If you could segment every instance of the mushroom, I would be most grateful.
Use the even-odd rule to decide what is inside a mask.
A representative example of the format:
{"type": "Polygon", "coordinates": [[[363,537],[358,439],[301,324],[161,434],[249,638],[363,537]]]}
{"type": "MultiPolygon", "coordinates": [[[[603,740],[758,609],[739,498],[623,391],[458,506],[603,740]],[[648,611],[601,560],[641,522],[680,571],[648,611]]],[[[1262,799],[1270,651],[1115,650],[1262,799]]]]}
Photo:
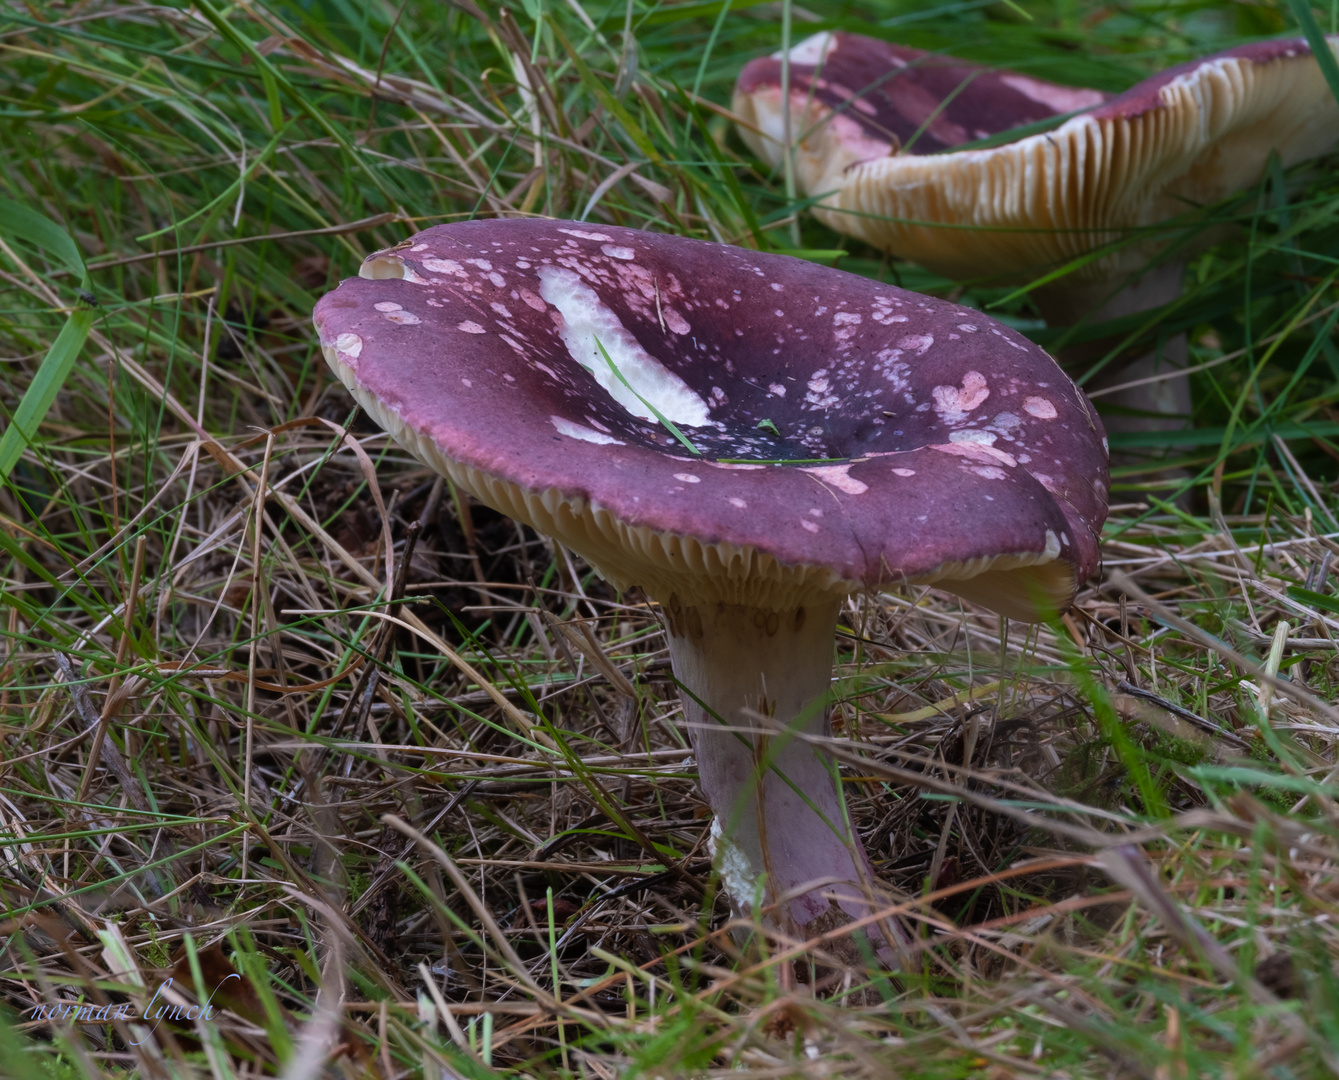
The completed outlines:
{"type": "MultiPolygon", "coordinates": [[[[814,214],[832,227],[949,277],[1030,281],[1102,250],[1062,278],[1033,292],[1043,316],[1054,325],[1094,324],[1164,305],[1180,296],[1186,246],[1173,247],[1173,230],[1158,225],[1192,223],[1197,211],[1259,181],[1271,151],[1287,166],[1327,153],[1339,137],[1339,106],[1305,40],[1255,42],[1172,68],[1111,99],[1096,90],[1066,87],[848,33],[821,33],[782,54],[749,62],[738,79],[734,100],[743,138],[760,157],[775,165],[785,157],[781,67],[789,66],[790,130],[796,134],[795,171],[802,192],[819,198],[814,214]],[[1019,137],[988,148],[955,148],[1005,133],[1020,128],[1019,137]],[[1028,127],[1078,111],[1052,130],[1028,135],[1028,127]]],[[[1186,378],[1170,378],[1155,388],[1145,385],[1108,400],[1144,412],[1188,414],[1190,403],[1186,378]]],[[[1106,382],[1123,382],[1185,367],[1185,336],[1179,335],[1161,350],[1108,369],[1106,382]]],[[[1097,360],[1107,346],[1091,343],[1061,353],[1066,362],[1097,360]]]]}
{"type": "MultiPolygon", "coordinates": [[[[1038,346],[975,312],[796,259],[609,226],[542,220],[495,220],[433,227],[365,260],[359,274],[319,300],[314,317],[325,357],[358,402],[410,452],[486,504],[570,546],[619,591],[638,585],[660,605],[705,795],[715,815],[711,833],[720,878],[736,910],[788,935],[811,934],[876,911],[869,862],[845,812],[833,762],[809,737],[827,734],[835,628],[845,596],[891,583],[936,583],[1016,619],[1065,608],[1096,564],[1108,480],[1103,430],[1087,400],[1038,346]]],[[[887,934],[870,931],[877,949],[895,946],[887,934]]]]}

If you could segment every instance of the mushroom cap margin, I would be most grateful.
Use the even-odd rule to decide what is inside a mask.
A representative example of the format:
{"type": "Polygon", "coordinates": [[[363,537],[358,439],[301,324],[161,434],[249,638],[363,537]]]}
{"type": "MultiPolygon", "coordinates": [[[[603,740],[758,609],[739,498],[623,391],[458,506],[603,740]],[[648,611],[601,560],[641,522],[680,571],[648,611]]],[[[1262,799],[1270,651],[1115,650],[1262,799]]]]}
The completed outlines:
{"type": "MultiPolygon", "coordinates": [[[[539,469],[496,447],[484,448],[441,423],[413,414],[424,394],[385,391],[397,362],[391,354],[412,330],[397,325],[387,339],[353,357],[334,344],[352,325],[349,310],[368,311],[376,288],[393,287],[397,297],[422,299],[423,289],[403,281],[351,280],[317,306],[326,359],[366,408],[411,452],[486,503],[561,540],[583,555],[618,588],[639,584],[660,600],[676,592],[684,602],[717,600],[790,608],[802,597],[836,594],[898,581],[938,582],[1017,618],[1036,617],[1031,593],[1040,593],[1041,606],[1064,607],[1097,561],[1095,505],[1082,513],[1021,468],[1006,470],[976,446],[923,446],[895,453],[874,453],[837,467],[838,476],[810,475],[788,467],[722,472],[680,453],[653,452],[649,466],[644,448],[563,440],[558,465],[539,469]],[[660,512],[628,503],[618,470],[643,492],[648,467],[659,479],[684,468],[743,493],[768,511],[757,528],[712,518],[719,510],[664,509],[660,512]],[[788,489],[833,506],[836,531],[815,536],[767,516],[788,489]],[[999,511],[994,517],[959,523],[957,538],[935,535],[946,519],[945,489],[951,510],[999,511]],[[842,486],[866,488],[892,482],[904,489],[893,505],[870,508],[877,495],[851,495],[842,486]],[[993,547],[980,539],[988,521],[1001,538],[993,547]],[[368,368],[373,352],[386,353],[384,370],[368,368]],[[612,473],[604,489],[594,480],[603,469],[612,473]],[[980,499],[1001,500],[993,509],[980,499]]],[[[677,258],[709,256],[767,268],[762,278],[817,277],[831,288],[882,288],[868,281],[790,259],[602,226],[598,238],[656,250],[673,247],[677,258]]],[[[542,246],[564,222],[487,222],[430,229],[414,238],[438,256],[485,252],[487,238],[502,234],[542,246]]],[[[1101,432],[1088,404],[1040,351],[1016,334],[1014,344],[995,346],[1012,361],[1031,348],[1026,364],[1055,380],[1053,393],[1070,420],[1093,428],[1084,445],[1096,444],[1101,432]]],[[[898,294],[915,301],[925,318],[986,320],[978,314],[910,294],[898,294]]],[[[380,277],[397,259],[406,259],[413,278],[416,256],[391,252],[371,257],[367,274],[380,277]]],[[[528,420],[516,429],[524,436],[534,435],[528,420]]],[[[482,348],[484,335],[468,339],[482,348]]],[[[688,490],[714,490],[709,483],[688,490]]]]}

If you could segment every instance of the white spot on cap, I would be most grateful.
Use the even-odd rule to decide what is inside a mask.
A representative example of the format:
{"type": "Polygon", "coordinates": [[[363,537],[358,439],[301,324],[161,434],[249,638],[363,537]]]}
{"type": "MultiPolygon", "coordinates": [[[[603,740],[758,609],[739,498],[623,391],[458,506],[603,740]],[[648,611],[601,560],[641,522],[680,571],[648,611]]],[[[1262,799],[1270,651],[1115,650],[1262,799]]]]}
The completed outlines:
{"type": "Polygon", "coordinates": [[[924,355],[935,342],[933,335],[924,334],[922,335],[909,335],[901,339],[898,343],[899,348],[909,351],[913,351],[917,357],[924,355]]]}
{"type": "Polygon", "coordinates": [[[520,299],[530,307],[536,311],[543,312],[547,310],[547,306],[543,300],[529,289],[521,288],[518,293],[520,299]]]}
{"type": "Polygon", "coordinates": [[[462,264],[453,260],[434,257],[426,257],[421,260],[422,267],[431,272],[445,274],[460,275],[465,272],[462,264]]]}
{"type": "Polygon", "coordinates": [[[1044,554],[1047,558],[1054,559],[1060,554],[1061,545],[1059,539],[1052,530],[1047,529],[1045,535],[1045,549],[1044,554]]]}
{"type": "Polygon", "coordinates": [[[960,421],[970,412],[981,405],[989,397],[990,393],[985,377],[975,370],[964,373],[961,389],[951,386],[935,386],[932,392],[935,402],[934,408],[945,422],[960,421]]]}
{"type": "Polygon", "coordinates": [[[1001,463],[1012,468],[1018,464],[1013,456],[988,444],[972,441],[959,441],[933,445],[928,448],[944,453],[973,460],[985,464],[1001,463]]]}
{"type": "Polygon", "coordinates": [[[974,443],[989,447],[996,441],[997,437],[994,433],[972,429],[958,430],[950,433],[949,440],[953,443],[974,443]]]}
{"type": "Polygon", "coordinates": [[[802,528],[811,533],[818,533],[820,528],[818,524],[812,521],[804,519],[800,519],[800,524],[802,528]]]}
{"type": "Polygon", "coordinates": [[[900,477],[908,477],[916,475],[915,470],[904,468],[895,468],[890,470],[896,475],[900,477]]]}
{"type": "Polygon", "coordinates": [[[727,500],[728,503],[738,509],[747,509],[747,502],[741,498],[735,497],[729,497],[727,500]]]}
{"type": "Polygon", "coordinates": [[[336,339],[334,344],[337,351],[343,353],[352,358],[356,358],[360,355],[363,344],[361,337],[355,334],[346,332],[339,335],[336,339]]]}
{"type": "Polygon", "coordinates": [[[678,335],[687,335],[690,331],[692,326],[676,311],[667,305],[662,305],[661,313],[668,328],[678,335]]]}
{"type": "Polygon", "coordinates": [[[375,304],[374,307],[378,312],[389,312],[398,311],[402,309],[401,305],[395,302],[383,301],[375,304]]]}
{"type": "Polygon", "coordinates": [[[1033,396],[1025,399],[1023,407],[1026,412],[1039,419],[1053,419],[1058,415],[1054,404],[1047,398],[1033,396]]]}
{"type": "Polygon", "coordinates": [[[571,229],[560,228],[557,231],[566,235],[597,242],[612,242],[614,238],[608,235],[603,233],[571,229]]]}
{"type": "Polygon", "coordinates": [[[876,309],[873,314],[875,321],[885,326],[897,323],[905,323],[909,321],[908,316],[899,314],[890,314],[888,309],[876,309]]]}
{"type": "Polygon", "coordinates": [[[604,245],[601,249],[604,254],[612,258],[628,261],[635,259],[636,253],[634,249],[622,246],[604,245]]]}
{"type": "Polygon", "coordinates": [[[850,462],[838,465],[805,468],[801,470],[849,495],[857,495],[862,494],[868,490],[868,485],[848,475],[853,463],[850,462]]]}
{"type": "Polygon", "coordinates": [[[685,483],[700,483],[700,478],[692,474],[684,473],[673,474],[674,478],[685,483]]]}
{"type": "MultiPolygon", "coordinates": [[[[835,46],[835,41],[831,32],[823,31],[805,39],[790,49],[789,56],[792,63],[812,66],[816,66],[823,62],[827,55],[835,46]]],[[[786,53],[779,51],[771,55],[773,59],[781,60],[786,53]]]]}
{"type": "Polygon", "coordinates": [[[572,270],[548,266],[540,268],[541,296],[562,314],[561,336],[572,358],[589,372],[602,389],[631,414],[645,420],[657,420],[647,402],[671,422],[700,427],[710,422],[709,406],[684,381],[648,353],[592,289],[572,270]],[[598,346],[602,346],[618,372],[613,371],[598,346]]]}
{"type": "Polygon", "coordinates": [[[833,317],[834,327],[833,336],[838,342],[847,341],[857,333],[857,328],[863,320],[860,314],[853,312],[838,311],[833,317]]]}
{"type": "Polygon", "coordinates": [[[485,328],[476,322],[467,320],[457,324],[457,329],[463,332],[471,334],[482,334],[486,333],[485,328]]]}
{"type": "Polygon", "coordinates": [[[551,423],[560,434],[582,441],[599,445],[626,445],[612,436],[575,423],[555,415],[550,417],[551,423]]]}
{"type": "Polygon", "coordinates": [[[382,317],[393,323],[401,325],[415,325],[421,323],[421,319],[416,315],[410,312],[404,310],[384,311],[382,317]]]}

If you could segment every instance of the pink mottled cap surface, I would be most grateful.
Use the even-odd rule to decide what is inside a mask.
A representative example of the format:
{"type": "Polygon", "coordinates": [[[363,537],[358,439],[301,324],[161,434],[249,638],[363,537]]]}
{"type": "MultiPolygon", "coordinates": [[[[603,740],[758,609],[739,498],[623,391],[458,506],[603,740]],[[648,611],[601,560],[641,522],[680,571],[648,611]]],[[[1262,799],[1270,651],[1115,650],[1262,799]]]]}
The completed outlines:
{"type": "Polygon", "coordinates": [[[1100,281],[1141,269],[1167,240],[1149,227],[1224,199],[1258,181],[1272,152],[1287,166],[1330,152],[1339,140],[1339,106],[1305,40],[1277,40],[1247,44],[1169,69],[1112,98],[1087,88],[1067,87],[857,35],[820,33],[789,53],[789,99],[781,102],[781,54],[749,62],[738,79],[733,104],[744,140],[770,165],[783,161],[788,125],[797,181],[803,194],[819,199],[814,213],[834,228],[951,277],[1023,280],[1120,240],[1128,243],[1078,267],[1074,280],[1100,281]],[[1052,130],[989,147],[957,149],[967,143],[1078,110],[1052,130]]]}
{"type": "Polygon", "coordinates": [[[1043,350],[980,313],[796,259],[626,229],[560,221],[498,220],[435,227],[365,261],[359,278],[346,280],[317,304],[314,317],[325,356],[358,400],[406,447],[489,504],[570,544],[619,587],[642,584],[651,594],[780,604],[791,593],[843,591],[901,581],[935,581],[1020,618],[1067,602],[1096,564],[1108,482],[1105,441],[1093,408],[1043,350]],[[693,454],[653,413],[667,418],[701,454],[693,454]]]}

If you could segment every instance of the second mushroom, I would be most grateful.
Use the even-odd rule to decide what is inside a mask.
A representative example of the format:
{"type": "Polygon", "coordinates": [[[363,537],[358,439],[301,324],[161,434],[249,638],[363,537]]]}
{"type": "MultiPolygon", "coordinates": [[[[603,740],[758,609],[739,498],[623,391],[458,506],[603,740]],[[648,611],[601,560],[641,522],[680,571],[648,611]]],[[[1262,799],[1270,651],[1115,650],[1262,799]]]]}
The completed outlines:
{"type": "MultiPolygon", "coordinates": [[[[807,737],[827,735],[836,627],[845,596],[894,583],[935,583],[1017,619],[1065,608],[1098,561],[1098,532],[1106,514],[1107,460],[1102,428],[1087,400],[1039,347],[976,312],[795,259],[614,227],[555,221],[500,220],[434,227],[376,255],[316,306],[315,320],[326,359],[357,400],[407,449],[477,498],[571,547],[620,591],[638,585],[661,606],[704,794],[715,816],[711,831],[717,868],[735,909],[790,937],[808,936],[878,911],[878,891],[868,858],[847,816],[835,763],[807,737]]],[[[876,947],[893,944],[871,928],[876,947]]]]}
{"type": "MultiPolygon", "coordinates": [[[[1046,280],[1032,295],[1050,325],[1098,325],[1171,303],[1181,295],[1184,262],[1198,247],[1222,237],[1221,228],[1203,228],[1207,209],[1261,179],[1272,153],[1287,167],[1329,153],[1339,138],[1339,104],[1305,40],[1258,41],[1169,69],[1114,97],[854,34],[824,32],[783,53],[751,61],[740,74],[733,101],[745,142],[770,165],[791,161],[801,192],[818,200],[814,213],[829,226],[953,279],[1046,280]],[[1048,121],[1058,123],[1054,130],[1028,133],[1048,121]]],[[[1178,428],[1191,410],[1184,334],[1176,334],[1155,351],[1117,359],[1094,383],[1123,414],[1110,421],[1113,430],[1178,428]]],[[[1105,355],[1114,340],[1070,346],[1061,358],[1084,367],[1105,355]]]]}

